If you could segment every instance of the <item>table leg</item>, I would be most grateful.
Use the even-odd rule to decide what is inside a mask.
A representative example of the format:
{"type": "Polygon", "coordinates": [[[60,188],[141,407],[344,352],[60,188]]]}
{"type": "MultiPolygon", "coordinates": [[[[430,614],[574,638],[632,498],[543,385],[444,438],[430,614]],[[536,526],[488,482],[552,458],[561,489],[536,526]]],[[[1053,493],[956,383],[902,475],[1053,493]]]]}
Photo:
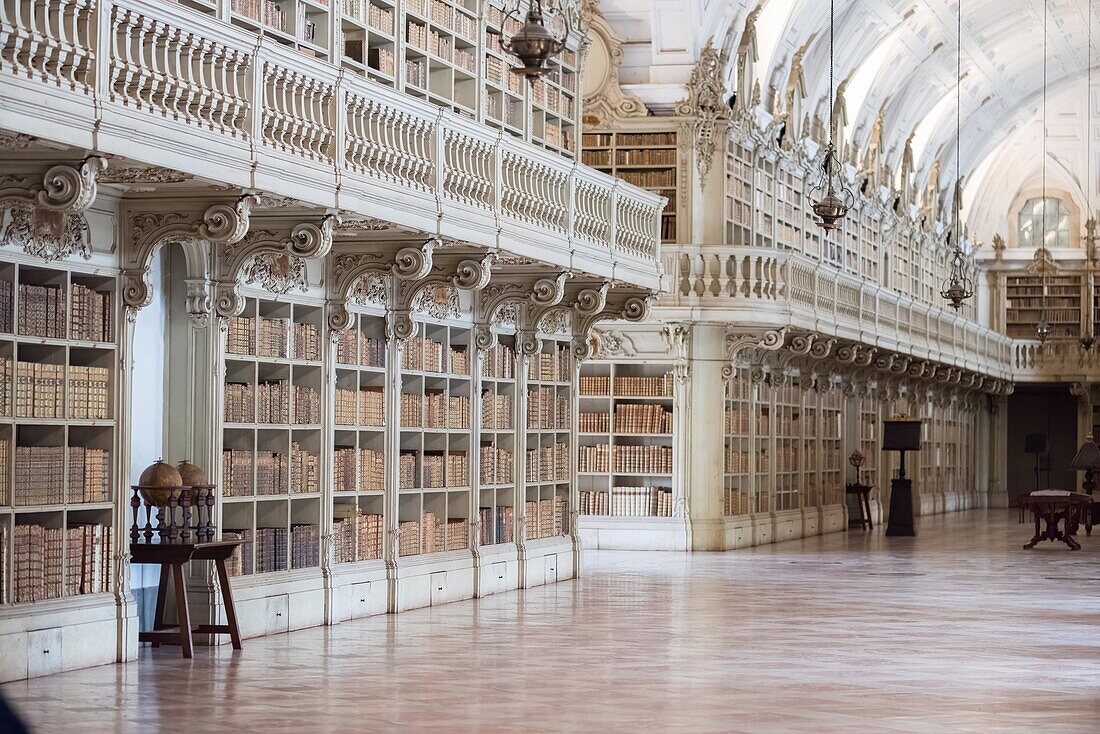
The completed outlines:
{"type": "Polygon", "coordinates": [[[1041,528],[1041,513],[1037,511],[1034,511],[1035,525],[1035,529],[1033,537],[1028,543],[1023,546],[1024,549],[1031,549],[1042,539],[1041,528]]]}
{"type": "Polygon", "coordinates": [[[862,502],[866,516],[868,529],[873,530],[873,523],[869,501],[869,492],[862,495],[862,502]]]}
{"type": "Polygon", "coordinates": [[[226,568],[224,559],[217,559],[215,562],[225,611],[233,648],[237,650],[242,649],[241,640],[229,578],[226,568]]]}
{"type": "Polygon", "coordinates": [[[183,658],[193,658],[191,628],[185,582],[182,563],[174,563],[172,567],[174,582],[174,589],[176,597],[177,617],[179,628],[179,636],[183,658]]]}
{"type": "MultiPolygon", "coordinates": [[[[159,579],[155,611],[152,630],[155,631],[162,629],[166,626],[164,622],[164,612],[166,604],[166,600],[169,576],[169,572],[165,565],[161,564],[159,567],[159,579]]],[[[159,647],[161,643],[153,641],[152,647],[159,647]]]]}

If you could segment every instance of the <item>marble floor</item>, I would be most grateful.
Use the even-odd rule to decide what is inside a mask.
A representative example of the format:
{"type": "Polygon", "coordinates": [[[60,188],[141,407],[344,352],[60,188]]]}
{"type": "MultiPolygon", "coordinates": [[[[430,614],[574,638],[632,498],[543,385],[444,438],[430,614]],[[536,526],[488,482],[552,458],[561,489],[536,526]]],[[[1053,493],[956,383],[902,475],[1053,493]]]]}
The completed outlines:
{"type": "Polygon", "coordinates": [[[1100,732],[1100,533],[1077,552],[1045,543],[1034,551],[1020,550],[1030,531],[1010,512],[997,510],[924,518],[917,539],[886,538],[857,531],[724,554],[588,553],[584,578],[559,585],[245,642],[245,651],[200,649],[194,661],[182,661],[169,650],[145,650],[136,664],[102,667],[3,686],[3,692],[38,732],[421,732],[814,732],[1100,732]]]}

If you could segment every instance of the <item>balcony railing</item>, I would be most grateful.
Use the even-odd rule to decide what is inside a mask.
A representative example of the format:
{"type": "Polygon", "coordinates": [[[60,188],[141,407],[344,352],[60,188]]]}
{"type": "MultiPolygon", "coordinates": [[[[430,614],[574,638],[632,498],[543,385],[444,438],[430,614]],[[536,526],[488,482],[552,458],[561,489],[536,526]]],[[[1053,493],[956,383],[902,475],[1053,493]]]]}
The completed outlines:
{"type": "Polygon", "coordinates": [[[662,253],[672,290],[658,301],[664,317],[735,321],[739,325],[777,328],[786,326],[861,343],[1003,379],[1013,379],[1011,366],[1013,340],[955,314],[949,309],[921,303],[882,286],[839,271],[798,253],[720,245],[666,245],[662,253]]]}
{"type": "Polygon", "coordinates": [[[432,233],[651,288],[659,286],[660,197],[459,116],[177,4],[154,0],[0,0],[0,128],[177,170],[221,184],[257,189],[322,207],[334,207],[432,233]]]}

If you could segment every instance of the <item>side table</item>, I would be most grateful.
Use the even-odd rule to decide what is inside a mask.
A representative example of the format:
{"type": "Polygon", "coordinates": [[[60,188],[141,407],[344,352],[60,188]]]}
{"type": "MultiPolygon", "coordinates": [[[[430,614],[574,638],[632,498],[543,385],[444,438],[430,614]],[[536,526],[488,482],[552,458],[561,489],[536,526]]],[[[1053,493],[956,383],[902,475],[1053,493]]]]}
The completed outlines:
{"type": "Polygon", "coordinates": [[[184,658],[193,658],[192,633],[209,634],[229,634],[234,650],[242,648],[232,591],[225,562],[245,540],[227,540],[196,543],[132,543],[130,547],[132,562],[136,564],[155,564],[161,566],[153,626],[151,631],[139,633],[139,641],[152,643],[154,647],[164,644],[179,644],[184,658]],[[227,624],[191,625],[183,568],[191,560],[214,561],[226,614],[227,624]],[[169,626],[163,621],[170,575],[172,581],[176,607],[177,625],[169,626]]]}
{"type": "Polygon", "coordinates": [[[869,495],[873,488],[872,486],[855,483],[851,483],[845,485],[845,495],[857,495],[857,505],[859,512],[859,517],[849,517],[848,527],[859,527],[873,530],[873,524],[869,502],[869,495]]]}

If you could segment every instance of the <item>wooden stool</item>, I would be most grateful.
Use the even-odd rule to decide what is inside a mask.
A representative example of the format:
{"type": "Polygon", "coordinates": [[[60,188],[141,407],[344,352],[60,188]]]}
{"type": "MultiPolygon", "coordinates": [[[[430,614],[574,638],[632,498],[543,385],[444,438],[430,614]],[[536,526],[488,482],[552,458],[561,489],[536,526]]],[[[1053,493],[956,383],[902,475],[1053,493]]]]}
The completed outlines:
{"type": "Polygon", "coordinates": [[[859,512],[859,517],[849,517],[848,527],[859,527],[873,530],[873,524],[869,502],[869,497],[872,487],[868,485],[864,485],[857,483],[852,484],[846,484],[845,491],[846,495],[857,495],[857,505],[859,512]]]}
{"type": "Polygon", "coordinates": [[[179,644],[184,658],[193,658],[192,633],[209,634],[229,634],[234,649],[243,649],[230,584],[225,562],[243,541],[231,540],[199,543],[131,543],[131,555],[134,563],[157,564],[161,566],[154,620],[152,631],[139,633],[139,641],[152,643],[154,647],[164,644],[179,644]],[[183,569],[183,565],[191,560],[214,561],[226,614],[227,623],[191,626],[183,569]],[[169,575],[172,576],[178,625],[173,626],[165,625],[164,618],[169,575]]]}

